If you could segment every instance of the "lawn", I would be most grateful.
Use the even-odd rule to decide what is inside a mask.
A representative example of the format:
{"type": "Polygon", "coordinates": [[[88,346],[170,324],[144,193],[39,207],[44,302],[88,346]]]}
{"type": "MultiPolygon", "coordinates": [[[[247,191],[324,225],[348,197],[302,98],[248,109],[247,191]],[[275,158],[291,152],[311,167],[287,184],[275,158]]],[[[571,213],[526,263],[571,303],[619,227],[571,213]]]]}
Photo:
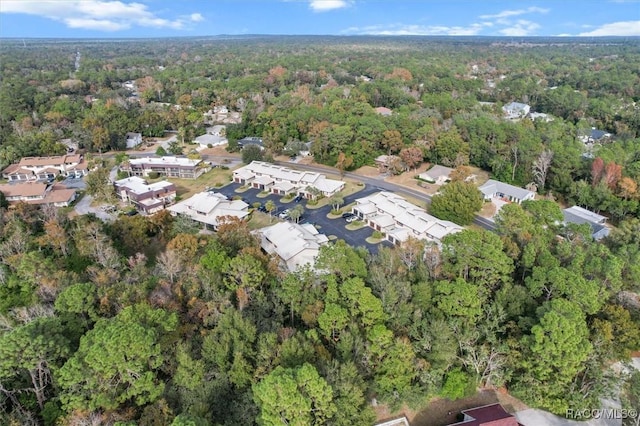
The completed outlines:
{"type": "MultiPolygon", "coordinates": [[[[352,182],[346,182],[344,189],[338,193],[341,197],[345,197],[353,194],[363,189],[364,189],[364,185],[358,183],[352,182]]],[[[330,204],[330,197],[325,197],[320,199],[317,204],[313,205],[307,203],[306,208],[311,209],[317,209],[325,206],[330,204]]]]}
{"type": "Polygon", "coordinates": [[[248,224],[250,230],[254,230],[266,227],[274,224],[279,221],[275,218],[269,216],[271,215],[258,211],[254,211],[251,215],[250,221],[249,219],[248,224]]]}
{"type": "Polygon", "coordinates": [[[208,188],[217,188],[225,185],[231,182],[233,171],[220,168],[212,168],[209,172],[205,173],[196,179],[178,179],[170,178],[169,181],[175,184],[178,196],[182,199],[186,199],[197,193],[204,191],[208,188]]]}

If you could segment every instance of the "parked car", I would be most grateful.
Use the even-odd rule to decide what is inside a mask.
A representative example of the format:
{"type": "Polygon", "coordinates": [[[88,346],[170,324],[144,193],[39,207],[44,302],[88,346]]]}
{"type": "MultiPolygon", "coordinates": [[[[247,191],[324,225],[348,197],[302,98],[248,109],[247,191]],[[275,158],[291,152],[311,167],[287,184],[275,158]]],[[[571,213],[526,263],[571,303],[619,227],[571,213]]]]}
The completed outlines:
{"type": "Polygon", "coordinates": [[[348,217],[346,220],[347,223],[350,223],[354,221],[358,220],[358,217],[354,215],[355,216],[348,217]]]}
{"type": "Polygon", "coordinates": [[[297,203],[301,201],[303,199],[302,195],[298,195],[292,200],[297,203]]]}
{"type": "Polygon", "coordinates": [[[347,219],[351,217],[355,216],[355,214],[351,212],[346,212],[342,214],[342,218],[347,219]]]}
{"type": "Polygon", "coordinates": [[[282,219],[287,219],[289,216],[289,209],[286,209],[279,213],[278,217],[282,219]]]}
{"type": "Polygon", "coordinates": [[[261,206],[256,209],[261,212],[266,213],[267,211],[266,207],[261,205],[261,206]]]}

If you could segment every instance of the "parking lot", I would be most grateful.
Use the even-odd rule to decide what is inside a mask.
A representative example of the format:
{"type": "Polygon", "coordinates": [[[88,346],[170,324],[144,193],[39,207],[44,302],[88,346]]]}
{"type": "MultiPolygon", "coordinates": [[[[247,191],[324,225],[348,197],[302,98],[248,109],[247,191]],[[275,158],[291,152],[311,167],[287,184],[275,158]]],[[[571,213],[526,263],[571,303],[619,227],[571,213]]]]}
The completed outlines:
{"type": "MultiPolygon", "coordinates": [[[[318,231],[328,236],[334,235],[339,239],[345,240],[345,242],[353,247],[364,247],[373,254],[377,253],[380,246],[384,245],[393,246],[388,241],[384,241],[378,244],[370,244],[365,240],[373,234],[372,228],[366,227],[354,231],[346,230],[347,221],[344,218],[328,219],[327,216],[331,209],[329,205],[316,209],[306,209],[306,200],[299,201],[305,208],[305,210],[299,222],[302,223],[307,222],[315,225],[318,231]]],[[[263,205],[269,200],[273,201],[277,208],[272,214],[276,217],[283,210],[292,208],[297,204],[293,201],[284,204],[280,201],[283,196],[271,194],[266,197],[257,197],[261,190],[255,189],[250,189],[244,192],[240,193],[234,191],[241,186],[236,183],[232,183],[224,187],[215,189],[215,191],[231,198],[235,196],[240,196],[250,205],[255,202],[259,202],[263,205]]],[[[352,203],[355,199],[367,196],[381,189],[371,186],[367,186],[358,192],[349,196],[344,197],[344,205],[352,203]]]]}

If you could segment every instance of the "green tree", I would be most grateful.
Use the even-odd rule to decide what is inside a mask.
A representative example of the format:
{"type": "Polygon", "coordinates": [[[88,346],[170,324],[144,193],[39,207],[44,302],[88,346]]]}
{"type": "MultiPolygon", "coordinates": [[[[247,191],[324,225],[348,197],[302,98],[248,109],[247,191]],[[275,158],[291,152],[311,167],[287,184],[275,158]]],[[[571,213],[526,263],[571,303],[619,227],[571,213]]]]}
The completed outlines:
{"type": "Polygon", "coordinates": [[[86,192],[97,200],[109,203],[113,203],[115,200],[115,192],[113,186],[110,182],[110,170],[105,167],[98,167],[97,169],[92,171],[85,179],[86,187],[86,192]]]}
{"type": "Polygon", "coordinates": [[[250,144],[242,149],[242,159],[243,163],[248,164],[254,161],[263,161],[264,155],[263,150],[258,145],[250,144]]]}
{"type": "Polygon", "coordinates": [[[433,196],[430,208],[430,213],[441,219],[451,221],[460,225],[467,225],[472,222],[477,212],[482,208],[483,202],[483,197],[481,193],[474,184],[461,181],[455,181],[446,185],[441,189],[440,193],[433,196]]]}
{"type": "Polygon", "coordinates": [[[43,410],[46,402],[53,394],[54,386],[51,373],[56,372],[69,354],[71,344],[64,334],[65,330],[60,320],[56,318],[40,318],[0,335],[0,383],[2,383],[4,397],[8,397],[16,410],[24,409],[23,404],[31,405],[34,401],[40,410],[43,410]],[[20,397],[20,394],[25,394],[26,398],[20,397]]]}
{"type": "Polygon", "coordinates": [[[292,208],[289,212],[289,217],[297,224],[299,220],[302,216],[304,212],[304,208],[301,204],[297,204],[296,206],[292,208]]]}
{"type": "Polygon", "coordinates": [[[276,210],[277,207],[273,200],[268,200],[265,204],[265,208],[268,213],[269,213],[270,217],[270,223],[273,217],[272,213],[276,210]]]}
{"type": "Polygon", "coordinates": [[[275,426],[284,424],[302,426],[324,425],[332,419],[336,412],[336,408],[333,402],[333,390],[312,365],[306,363],[297,368],[286,369],[282,367],[278,367],[253,386],[254,399],[260,408],[260,413],[257,419],[258,424],[262,426],[275,426]]]}
{"type": "Polygon", "coordinates": [[[60,396],[64,408],[69,411],[76,409],[117,409],[121,404],[130,403],[141,406],[154,401],[162,395],[164,385],[157,375],[166,360],[166,354],[160,343],[163,333],[174,331],[178,323],[175,315],[143,305],[125,307],[116,317],[100,319],[92,330],[82,337],[77,352],[65,363],[56,376],[63,391],[60,396]]]}

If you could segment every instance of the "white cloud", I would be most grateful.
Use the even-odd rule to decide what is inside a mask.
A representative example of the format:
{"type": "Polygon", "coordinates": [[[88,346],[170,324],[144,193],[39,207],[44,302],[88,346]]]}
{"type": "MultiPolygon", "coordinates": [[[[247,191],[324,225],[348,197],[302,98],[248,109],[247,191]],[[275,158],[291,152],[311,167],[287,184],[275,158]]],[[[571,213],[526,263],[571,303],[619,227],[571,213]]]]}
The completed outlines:
{"type": "Polygon", "coordinates": [[[186,17],[181,17],[173,19],[165,19],[160,17],[154,12],[149,10],[147,5],[140,3],[128,3],[120,1],[104,0],[71,0],[63,1],[41,0],[2,0],[0,7],[0,13],[17,13],[34,15],[62,22],[69,28],[83,29],[114,32],[124,30],[136,26],[159,28],[183,29],[187,21],[199,22],[205,19],[198,13],[194,13],[186,17]]]}
{"type": "Polygon", "coordinates": [[[636,21],[624,21],[605,24],[592,31],[578,34],[580,36],[594,37],[597,36],[640,36],[640,20],[636,21]]]}
{"type": "Polygon", "coordinates": [[[337,9],[344,8],[349,6],[349,2],[346,0],[310,0],[310,7],[313,11],[318,12],[323,12],[337,9]]]}
{"type": "Polygon", "coordinates": [[[362,27],[351,27],[343,31],[342,34],[363,35],[387,35],[391,36],[414,35],[451,35],[464,36],[477,35],[486,26],[490,26],[492,23],[475,23],[468,26],[449,26],[431,25],[427,26],[421,25],[407,25],[401,24],[381,25],[377,25],[362,27]]]}
{"type": "Polygon", "coordinates": [[[204,21],[204,18],[202,14],[198,13],[194,13],[190,15],[190,20],[194,22],[199,22],[204,21]]]}
{"type": "Polygon", "coordinates": [[[484,20],[493,19],[501,19],[509,17],[516,16],[533,13],[541,13],[543,14],[549,12],[549,9],[547,9],[533,6],[525,9],[509,10],[505,10],[496,14],[492,14],[482,15],[478,17],[481,19],[486,19],[484,20]]]}
{"type": "Polygon", "coordinates": [[[518,20],[515,24],[509,27],[501,29],[499,33],[505,36],[527,36],[532,35],[535,31],[540,28],[540,25],[534,22],[529,21],[525,20],[518,20]]]}

